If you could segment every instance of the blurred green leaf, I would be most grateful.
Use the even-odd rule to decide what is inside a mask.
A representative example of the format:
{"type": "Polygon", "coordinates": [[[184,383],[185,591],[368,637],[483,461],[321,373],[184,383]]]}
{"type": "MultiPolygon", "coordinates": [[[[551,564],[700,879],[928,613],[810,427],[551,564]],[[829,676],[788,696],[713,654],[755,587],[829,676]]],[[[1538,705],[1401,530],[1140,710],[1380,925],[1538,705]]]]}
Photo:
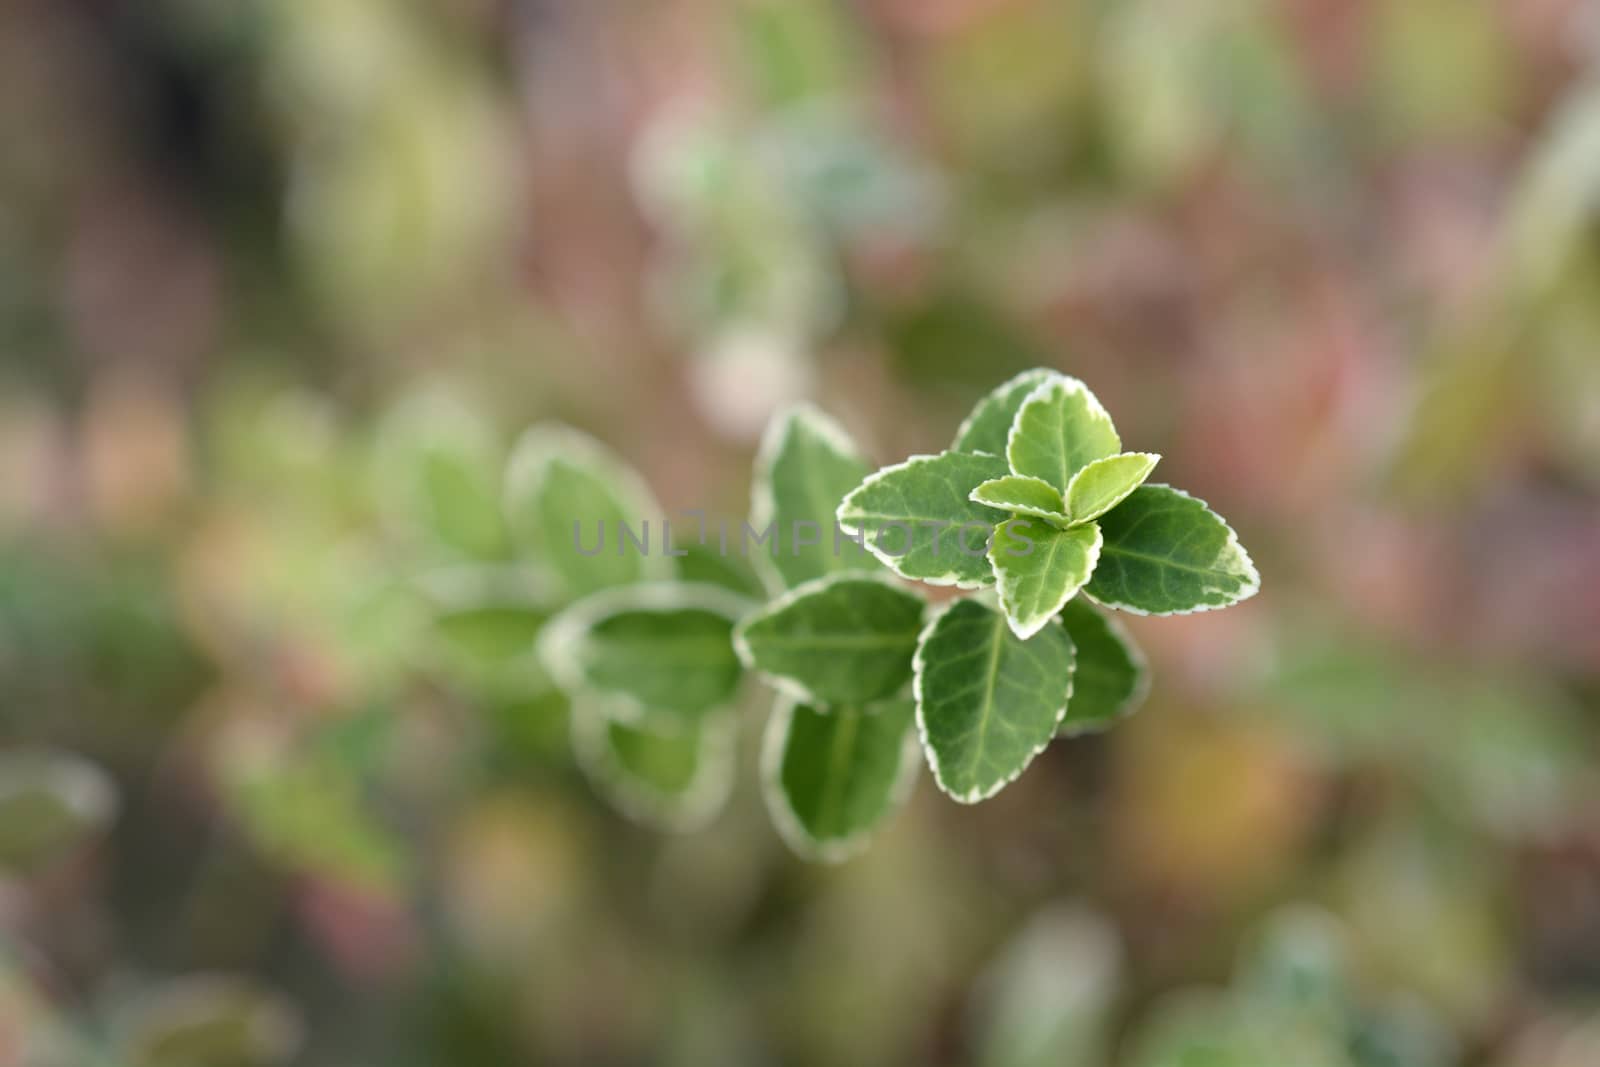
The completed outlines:
{"type": "Polygon", "coordinates": [[[864,58],[849,7],[829,0],[741,0],[735,5],[734,26],[738,34],[744,71],[753,83],[761,100],[769,107],[791,105],[807,99],[834,95],[853,87],[864,58]]]}
{"type": "Polygon", "coordinates": [[[768,812],[785,839],[802,857],[836,863],[860,851],[876,828],[904,802],[922,759],[913,725],[914,703],[905,698],[865,706],[842,704],[819,708],[780,698],[769,719],[763,744],[762,779],[768,812]]]}
{"type": "Polygon", "coordinates": [[[727,800],[733,777],[735,724],[728,714],[706,716],[687,722],[675,713],[657,714],[628,707],[620,714],[602,700],[581,700],[573,708],[573,741],[579,762],[599,791],[624,814],[645,824],[680,830],[694,829],[715,817],[727,800]]]}
{"type": "Polygon", "coordinates": [[[375,482],[388,518],[403,532],[424,538],[456,555],[478,560],[500,559],[506,550],[506,536],[500,508],[500,450],[486,418],[443,388],[421,389],[403,398],[383,419],[374,443],[375,482]]]}
{"type": "Polygon", "coordinates": [[[717,587],[675,583],[621,588],[600,593],[578,602],[551,622],[541,640],[541,656],[551,673],[573,697],[592,691],[602,694],[611,704],[691,717],[703,716],[731,702],[743,672],[731,641],[734,622],[748,606],[743,600],[717,587]]]}
{"type": "Polygon", "coordinates": [[[1062,622],[1074,646],[1076,655],[1072,692],[1066,716],[1058,728],[1058,736],[1072,736],[1103,731],[1137,710],[1148,690],[1149,672],[1144,658],[1120,624],[1089,605],[1080,595],[1069,601],[1061,611],[1062,622]]]}
{"type": "Polygon", "coordinates": [[[753,481],[750,524],[759,536],[770,527],[774,530],[771,548],[755,552],[759,567],[770,574],[773,589],[794,587],[833,572],[875,569],[872,560],[856,542],[835,537],[835,514],[846,494],[859,485],[871,469],[848,434],[831,418],[810,406],[797,406],[780,413],[770,424],[757,457],[753,481]]]}
{"type": "Polygon", "coordinates": [[[672,574],[659,507],[640,477],[599,442],[566,427],[548,425],[532,428],[516,443],[505,477],[505,507],[519,548],[571,598],[641,581],[664,579],[672,574]],[[624,528],[645,540],[641,548],[625,541],[624,528]],[[660,537],[649,543],[652,527],[660,537]]]}

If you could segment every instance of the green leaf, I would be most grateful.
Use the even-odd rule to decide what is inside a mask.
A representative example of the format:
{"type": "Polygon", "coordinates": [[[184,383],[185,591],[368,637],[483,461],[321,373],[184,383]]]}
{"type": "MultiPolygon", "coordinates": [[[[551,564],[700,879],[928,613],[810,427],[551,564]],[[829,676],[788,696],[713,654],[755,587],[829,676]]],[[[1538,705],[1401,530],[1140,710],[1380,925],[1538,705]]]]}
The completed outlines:
{"type": "Polygon", "coordinates": [[[579,601],[549,623],[540,641],[540,654],[552,676],[571,695],[599,692],[615,706],[697,717],[727,704],[734,696],[742,671],[731,640],[734,621],[748,608],[748,602],[718,587],[668,583],[604,591],[579,601]]]}
{"type": "Polygon", "coordinates": [[[522,604],[490,602],[441,612],[435,619],[436,631],[453,652],[471,661],[492,665],[502,663],[532,649],[539,633],[550,615],[536,607],[522,604]]]}
{"type": "Polygon", "coordinates": [[[459,564],[428,570],[413,578],[413,585],[431,616],[437,648],[446,660],[459,665],[493,669],[533,650],[539,632],[554,612],[551,592],[535,572],[517,564],[459,564]]]}
{"type": "Polygon", "coordinates": [[[871,469],[845,431],[835,421],[809,405],[799,405],[777,416],[769,427],[758,454],[752,494],[751,525],[758,536],[770,526],[775,530],[771,551],[756,551],[752,557],[773,590],[793,587],[831,573],[852,570],[873,570],[871,560],[857,541],[834,537],[835,514],[843,497],[859,485],[871,469]],[[815,545],[801,543],[814,539],[815,545]]]}
{"type": "Polygon", "coordinates": [[[460,399],[440,389],[424,389],[402,400],[382,420],[375,445],[377,491],[387,514],[395,523],[458,556],[485,560],[503,557],[506,539],[497,490],[503,448],[483,417],[460,399]]]}
{"type": "Polygon", "coordinates": [[[1037,477],[1065,491],[1075,473],[1093,461],[1119,453],[1122,445],[1108,413],[1084,384],[1078,379],[1057,375],[1035,388],[1024,400],[1009,433],[1006,454],[1013,473],[1037,477]]]}
{"type": "Polygon", "coordinates": [[[1134,452],[1121,454],[1093,461],[1074,474],[1065,494],[1067,511],[1074,523],[1096,519],[1118,505],[1147,479],[1161,457],[1153,453],[1134,452]]]}
{"type": "Polygon", "coordinates": [[[673,567],[665,549],[660,508],[639,475],[595,439],[564,426],[542,425],[529,429],[516,444],[507,467],[503,504],[515,543],[569,597],[578,597],[609,588],[672,577],[673,567]],[[643,548],[624,537],[623,525],[635,537],[657,536],[643,548]]]}
{"type": "MultiPolygon", "coordinates": [[[[765,599],[765,591],[762,583],[743,556],[730,549],[722,549],[715,541],[702,545],[692,540],[680,545],[686,554],[677,560],[679,576],[685,582],[718,586],[753,599],[765,599]]],[[[675,533],[675,545],[679,544],[675,533]]]]}
{"type": "Polygon", "coordinates": [[[1102,604],[1140,614],[1167,615],[1209,610],[1233,605],[1257,593],[1260,577],[1233,530],[1205,502],[1166,485],[1146,485],[1137,488],[1122,504],[1099,520],[1105,539],[1099,563],[1085,590],[1102,604]]]}
{"type": "Polygon", "coordinates": [[[1068,707],[1075,659],[1072,644],[1061,624],[1052,621],[1026,642],[1014,636],[1004,615],[970,598],[957,602],[925,627],[915,658],[914,688],[919,732],[938,786],[961,803],[973,803],[991,796],[1016,778],[1050,742],[1068,707]]]}
{"type": "Polygon", "coordinates": [[[1015,635],[1025,641],[1045,626],[1091,577],[1100,553],[1103,535],[1094,522],[1062,529],[1026,517],[1010,519],[999,527],[991,544],[989,557],[997,577],[1000,602],[1015,635]]]}
{"type": "Polygon", "coordinates": [[[1144,658],[1120,624],[1090,606],[1082,596],[1067,602],[1061,613],[1062,622],[1076,649],[1076,663],[1072,695],[1067,714],[1058,729],[1058,736],[1071,736],[1100,732],[1136,711],[1148,691],[1148,670],[1144,658]]]}
{"type": "Polygon", "coordinates": [[[573,705],[572,734],[576,761],[596,788],[623,814],[643,824],[684,831],[704,825],[722,809],[732,788],[736,717],[721,714],[687,724],[674,716],[648,712],[640,716],[634,709],[591,698],[573,705]]]}
{"type": "Polygon", "coordinates": [[[735,649],[746,666],[760,672],[777,687],[800,701],[830,703],[864,703],[895,695],[911,677],[911,661],[922,625],[923,602],[921,598],[883,578],[848,574],[815,580],[796,588],[741,622],[734,632],[735,649]]]}
{"type": "Polygon", "coordinates": [[[918,456],[872,474],[844,499],[837,512],[838,523],[847,533],[864,538],[868,550],[896,574],[932,584],[973,588],[993,584],[994,578],[985,554],[993,526],[993,511],[969,499],[975,486],[1007,474],[1006,461],[993,455],[946,452],[936,456],[918,456]]]}
{"type": "Polygon", "coordinates": [[[1057,372],[1041,368],[1022,372],[990,392],[977,404],[958,429],[951,451],[964,452],[981,452],[999,456],[1005,455],[1010,430],[1019,408],[1030,393],[1039,386],[1053,379],[1063,377],[1057,372]]]}
{"type": "Polygon", "coordinates": [[[821,709],[780,698],[768,722],[763,746],[762,773],[765,800],[771,817],[787,843],[802,857],[836,863],[858,852],[872,832],[906,800],[920,762],[916,733],[912,728],[915,704],[907,698],[870,706],[844,705],[821,709]]]}
{"type": "Polygon", "coordinates": [[[1010,474],[985,482],[976,487],[970,495],[972,501],[1017,514],[1032,516],[1061,525],[1069,525],[1066,505],[1061,491],[1041,479],[1019,475],[1010,474]]]}

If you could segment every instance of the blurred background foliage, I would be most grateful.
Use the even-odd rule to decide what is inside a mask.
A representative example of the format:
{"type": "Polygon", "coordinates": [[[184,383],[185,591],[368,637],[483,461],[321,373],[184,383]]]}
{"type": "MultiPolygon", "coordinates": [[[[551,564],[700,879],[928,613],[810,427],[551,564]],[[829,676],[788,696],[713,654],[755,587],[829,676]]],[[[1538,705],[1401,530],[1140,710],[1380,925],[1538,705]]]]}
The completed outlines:
{"type": "MultiPolygon", "coordinates": [[[[1600,1047],[1600,10],[1581,0],[14,0],[0,18],[0,1064],[44,1065],[977,1064],[987,1067],[1593,1067],[1600,1047]],[[1116,414],[1126,440],[1233,518],[1265,574],[1263,594],[1235,612],[1132,626],[1154,663],[1148,707],[1111,735],[1054,746],[1014,788],[978,810],[947,804],[926,782],[866,855],[834,869],[794,861],[764,819],[752,768],[766,696],[747,700],[731,804],[709,826],[676,835],[617,816],[573,760],[565,703],[529,650],[558,599],[514,546],[498,507],[506,447],[531,422],[558,418],[598,435],[643,472],[665,507],[742,518],[755,438],[781,404],[814,398],[886,461],[936,448],[983,389],[1035,363],[1084,377],[1116,414]]],[[[701,552],[683,565],[702,580],[753,589],[741,565],[701,552]]],[[[672,790],[671,760],[646,769],[672,790]]]]}

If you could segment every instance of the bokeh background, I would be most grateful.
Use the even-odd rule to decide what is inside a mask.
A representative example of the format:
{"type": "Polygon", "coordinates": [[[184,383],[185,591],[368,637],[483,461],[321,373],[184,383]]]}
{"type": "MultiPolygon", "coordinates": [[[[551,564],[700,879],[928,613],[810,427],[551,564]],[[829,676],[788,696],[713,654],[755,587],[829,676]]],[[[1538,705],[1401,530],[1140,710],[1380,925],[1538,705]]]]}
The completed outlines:
{"type": "Polygon", "coordinates": [[[0,25],[0,1064],[192,1067],[419,1065],[976,1065],[1012,1067],[1594,1067],[1600,1051],[1600,6],[1569,0],[8,0],[0,25]],[[572,762],[563,700],[522,656],[541,618],[502,595],[515,570],[493,507],[505,446],[527,424],[557,418],[597,435],[642,470],[666,506],[742,518],[756,439],[779,405],[810,398],[837,416],[882,464],[942,446],[977,395],[1034,364],[1082,376],[1115,413],[1124,439],[1233,520],[1265,576],[1261,596],[1228,613],[1129,622],[1155,667],[1148,706],[1109,736],[1055,744],[1014,787],[977,809],[951,804],[927,780],[865,855],[837,868],[799,863],[770,829],[750,764],[769,696],[751,687],[741,778],[723,815],[688,835],[638,828],[611,811],[572,762]],[[451,506],[419,507],[419,483],[451,506]]]}

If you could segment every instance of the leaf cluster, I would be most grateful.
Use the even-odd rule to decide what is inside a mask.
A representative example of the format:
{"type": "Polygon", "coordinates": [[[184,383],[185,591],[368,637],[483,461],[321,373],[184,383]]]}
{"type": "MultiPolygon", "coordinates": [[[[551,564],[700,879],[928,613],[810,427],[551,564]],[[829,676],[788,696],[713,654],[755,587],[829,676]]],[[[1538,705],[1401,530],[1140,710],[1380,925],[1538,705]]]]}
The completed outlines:
{"type": "Polygon", "coordinates": [[[732,780],[741,678],[751,670],[777,690],[778,702],[766,722],[760,765],[764,801],[780,834],[800,855],[831,861],[850,855],[903,803],[924,761],[942,790],[964,804],[986,799],[1014,780],[1053,739],[1103,730],[1138,707],[1148,683],[1144,658],[1106,608],[1159,615],[1221,608],[1254,594],[1259,578],[1231,528],[1199,499],[1147,480],[1159,456],[1125,451],[1110,417],[1082,381],[1038,369],[1009,380],[984,398],[961,426],[949,450],[876,470],[836,421],[806,405],[776,417],[757,456],[749,530],[774,532],[750,557],[768,601],[723,544],[707,546],[704,529],[695,552],[584,550],[582,530],[618,530],[662,513],[642,479],[597,442],[564,428],[536,427],[514,448],[505,477],[503,511],[507,541],[563,607],[538,635],[539,661],[571,702],[573,743],[581,767],[616,805],[633,816],[667,826],[697,825],[720,809],[732,780]],[[934,605],[926,586],[977,591],[934,605]]]}
{"type": "Polygon", "coordinates": [[[892,811],[913,772],[905,754],[919,746],[941,790],[964,804],[984,800],[1015,779],[1054,738],[1104,730],[1137,707],[1147,686],[1144,658],[1105,608],[1154,616],[1223,608],[1255,594],[1259,576],[1233,530],[1202,501],[1169,486],[1147,483],[1159,455],[1124,451],[1111,417],[1082,382],[1051,370],[1032,370],[1008,381],[983,398],[960,427],[950,449],[872,471],[843,430],[825,415],[804,406],[783,414],[770,433],[757,470],[757,517],[784,529],[815,518],[819,501],[837,499],[834,545],[793,545],[768,575],[781,588],[773,601],[740,622],[734,637],[741,660],[779,690],[783,704],[769,728],[766,763],[769,804],[794,845],[812,855],[846,854],[892,811]],[[895,579],[980,592],[933,606],[919,587],[895,579]],[[798,737],[793,724],[803,719],[814,727],[798,737]]]}

